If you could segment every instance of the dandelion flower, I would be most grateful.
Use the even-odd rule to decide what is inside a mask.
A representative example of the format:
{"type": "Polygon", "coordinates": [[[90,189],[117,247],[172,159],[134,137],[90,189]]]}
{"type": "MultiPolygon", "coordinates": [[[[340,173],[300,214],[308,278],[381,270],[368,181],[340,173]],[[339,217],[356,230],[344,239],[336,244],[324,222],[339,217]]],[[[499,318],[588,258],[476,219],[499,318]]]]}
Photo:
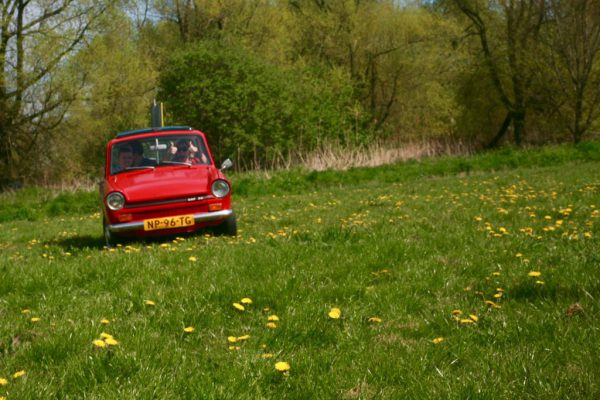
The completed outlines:
{"type": "Polygon", "coordinates": [[[269,359],[273,357],[273,354],[271,353],[265,353],[260,356],[265,359],[269,359]]]}
{"type": "Polygon", "coordinates": [[[375,316],[368,318],[368,322],[375,323],[381,323],[382,321],[383,320],[379,317],[375,316]]]}
{"type": "Polygon", "coordinates": [[[110,323],[111,322],[107,319],[103,319],[99,322],[102,324],[106,325],[110,323]]]}
{"type": "Polygon", "coordinates": [[[105,339],[105,343],[110,346],[115,346],[119,344],[119,342],[115,339],[112,337],[105,339]]]}
{"type": "Polygon", "coordinates": [[[250,337],[250,335],[243,335],[238,337],[237,336],[237,341],[244,341],[249,339],[250,337]]]}
{"type": "Polygon", "coordinates": [[[493,272],[492,275],[495,276],[499,276],[502,274],[499,272],[493,272]]]}
{"type": "Polygon", "coordinates": [[[289,363],[281,361],[275,364],[275,369],[280,372],[287,372],[290,370],[290,366],[289,363]]]}
{"type": "Polygon", "coordinates": [[[271,322],[275,322],[279,321],[279,317],[276,315],[271,315],[268,317],[268,321],[271,322]]]}
{"type": "Polygon", "coordinates": [[[103,348],[107,346],[106,342],[104,340],[96,339],[98,340],[94,340],[93,343],[94,346],[99,348],[103,348]]]}
{"type": "Polygon", "coordinates": [[[145,299],[144,304],[150,306],[155,306],[155,302],[151,300],[146,300],[145,299]]]}
{"type": "Polygon", "coordinates": [[[266,324],[267,328],[271,329],[275,329],[277,328],[277,324],[274,322],[269,322],[266,324]]]}
{"type": "Polygon", "coordinates": [[[485,303],[490,306],[494,308],[501,308],[501,306],[490,300],[485,300],[485,303]]]}
{"type": "Polygon", "coordinates": [[[461,325],[465,325],[472,324],[475,322],[471,319],[460,319],[460,321],[459,321],[461,325]]]}
{"type": "Polygon", "coordinates": [[[189,333],[191,333],[195,331],[195,328],[193,326],[189,326],[184,328],[184,332],[189,333]]]}
{"type": "Polygon", "coordinates": [[[503,294],[501,293],[503,292],[499,292],[495,294],[494,293],[494,298],[501,298],[503,294]]]}
{"type": "Polygon", "coordinates": [[[341,316],[341,310],[338,308],[333,308],[329,311],[328,315],[330,318],[335,319],[339,319],[341,316]]]}
{"type": "Polygon", "coordinates": [[[229,346],[228,349],[232,351],[235,350],[240,350],[240,347],[238,346],[229,346]]]}
{"type": "Polygon", "coordinates": [[[234,343],[238,341],[237,337],[233,336],[228,336],[227,340],[228,340],[229,343],[234,343]]]}
{"type": "Polygon", "coordinates": [[[437,337],[432,340],[432,343],[437,344],[438,344],[445,340],[444,339],[443,337],[437,337]]]}
{"type": "Polygon", "coordinates": [[[533,277],[537,277],[541,276],[541,272],[537,271],[530,271],[528,274],[528,276],[533,277]]]}
{"type": "Polygon", "coordinates": [[[469,318],[475,322],[479,321],[478,320],[478,317],[476,315],[472,314],[471,315],[470,313],[469,318]]]}
{"type": "Polygon", "coordinates": [[[105,332],[102,332],[100,336],[102,339],[106,339],[113,338],[113,336],[112,335],[105,332]]]}
{"type": "Polygon", "coordinates": [[[197,260],[198,259],[194,256],[190,256],[188,260],[191,262],[196,262],[197,260]]]}
{"type": "Polygon", "coordinates": [[[23,314],[29,314],[32,312],[28,309],[24,309],[20,312],[23,314]]]}
{"type": "Polygon", "coordinates": [[[451,314],[455,316],[462,315],[463,312],[461,310],[457,309],[453,310],[452,310],[451,314]]]}
{"type": "Polygon", "coordinates": [[[38,317],[32,317],[31,320],[32,323],[35,323],[40,321],[41,319],[38,317]]]}
{"type": "Polygon", "coordinates": [[[240,311],[244,311],[245,309],[245,308],[242,304],[238,303],[233,303],[233,307],[240,311]]]}
{"type": "Polygon", "coordinates": [[[26,375],[26,371],[25,370],[21,370],[17,372],[16,371],[13,375],[13,378],[18,378],[22,377],[26,375]]]}
{"type": "Polygon", "coordinates": [[[540,280],[536,280],[536,281],[535,283],[539,285],[544,285],[545,283],[545,282],[540,280]]]}
{"type": "Polygon", "coordinates": [[[3,378],[0,378],[0,386],[5,386],[9,384],[7,383],[9,383],[7,379],[3,378]]]}
{"type": "Polygon", "coordinates": [[[244,298],[239,301],[243,304],[249,305],[247,304],[251,304],[254,302],[249,298],[246,297],[244,298]]]}

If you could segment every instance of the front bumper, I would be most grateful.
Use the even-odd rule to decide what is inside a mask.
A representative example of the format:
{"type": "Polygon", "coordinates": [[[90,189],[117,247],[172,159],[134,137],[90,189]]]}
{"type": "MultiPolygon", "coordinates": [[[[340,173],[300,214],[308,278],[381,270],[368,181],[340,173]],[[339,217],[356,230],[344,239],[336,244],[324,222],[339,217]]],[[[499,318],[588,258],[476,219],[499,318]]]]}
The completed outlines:
{"type": "MultiPolygon", "coordinates": [[[[218,211],[194,214],[195,223],[200,223],[219,220],[225,219],[232,215],[233,211],[232,209],[218,211]]],[[[114,224],[108,225],[107,227],[111,233],[117,233],[140,230],[144,229],[144,221],[137,221],[128,223],[114,224]]]]}

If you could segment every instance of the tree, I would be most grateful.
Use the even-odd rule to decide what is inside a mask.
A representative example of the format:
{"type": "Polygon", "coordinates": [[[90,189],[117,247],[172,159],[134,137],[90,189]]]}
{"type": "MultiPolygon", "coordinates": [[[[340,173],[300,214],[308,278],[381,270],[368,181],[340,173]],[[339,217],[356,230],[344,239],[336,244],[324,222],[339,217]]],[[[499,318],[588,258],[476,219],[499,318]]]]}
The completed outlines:
{"type": "Polygon", "coordinates": [[[596,0],[549,0],[548,17],[544,38],[544,42],[548,48],[547,56],[541,59],[544,65],[550,73],[551,81],[556,84],[548,84],[548,79],[543,79],[548,93],[546,97],[552,104],[559,116],[559,120],[569,132],[574,142],[578,143],[582,138],[597,122],[600,111],[600,3],[596,0]]]}
{"type": "Polygon", "coordinates": [[[478,36],[481,52],[480,54],[499,97],[507,112],[505,119],[497,133],[488,144],[488,147],[496,147],[512,124],[515,144],[521,145],[525,135],[526,114],[533,97],[532,83],[536,73],[535,66],[536,48],[545,14],[545,0],[539,0],[453,0],[455,4],[468,20],[468,33],[478,36]]]}
{"type": "Polygon", "coordinates": [[[105,3],[67,0],[55,2],[28,0],[9,0],[0,3],[0,183],[15,179],[22,175],[18,167],[30,156],[37,141],[58,126],[63,120],[70,104],[76,96],[76,89],[66,90],[64,83],[57,76],[56,72],[63,68],[68,56],[79,50],[85,43],[86,35],[98,17],[106,10],[105,3]]]}

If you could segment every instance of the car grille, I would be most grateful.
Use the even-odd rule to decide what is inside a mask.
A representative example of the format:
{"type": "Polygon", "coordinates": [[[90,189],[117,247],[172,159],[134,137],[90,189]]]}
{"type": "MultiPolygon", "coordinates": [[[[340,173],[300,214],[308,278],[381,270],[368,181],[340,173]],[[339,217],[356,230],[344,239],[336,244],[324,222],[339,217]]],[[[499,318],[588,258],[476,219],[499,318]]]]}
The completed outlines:
{"type": "Polygon", "coordinates": [[[124,208],[129,209],[144,207],[159,206],[172,204],[179,203],[193,203],[205,200],[215,198],[211,195],[204,195],[202,196],[194,196],[181,198],[161,200],[161,201],[146,202],[130,203],[126,204],[124,208]]]}

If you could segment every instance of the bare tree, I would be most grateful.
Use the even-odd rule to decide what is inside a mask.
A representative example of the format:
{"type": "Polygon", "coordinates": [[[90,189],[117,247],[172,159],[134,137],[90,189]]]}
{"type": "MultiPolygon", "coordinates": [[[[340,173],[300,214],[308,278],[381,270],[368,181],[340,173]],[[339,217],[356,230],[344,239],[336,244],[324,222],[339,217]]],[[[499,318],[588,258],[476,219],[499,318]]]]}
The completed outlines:
{"type": "Polygon", "coordinates": [[[55,2],[40,0],[9,0],[0,2],[0,182],[20,177],[19,164],[28,157],[36,141],[61,123],[74,96],[66,96],[61,87],[62,83],[56,78],[56,72],[63,67],[68,56],[76,51],[84,45],[85,37],[93,23],[105,10],[105,5],[98,2],[64,0],[55,2]]]}
{"type": "Polygon", "coordinates": [[[548,55],[541,60],[547,66],[556,85],[548,86],[553,89],[558,88],[557,92],[549,94],[547,98],[553,105],[560,118],[575,143],[579,142],[582,138],[593,126],[600,114],[600,3],[596,0],[549,0],[548,21],[545,34],[544,41],[548,46],[548,55]]]}
{"type": "Polygon", "coordinates": [[[469,33],[477,35],[481,48],[481,54],[491,79],[503,104],[507,110],[507,114],[502,125],[497,133],[489,143],[487,147],[495,147],[504,136],[512,123],[514,140],[517,145],[521,144],[525,134],[526,113],[532,97],[531,88],[535,73],[534,62],[536,45],[545,15],[545,0],[498,0],[494,1],[470,0],[454,0],[454,2],[469,21],[469,33]]]}

